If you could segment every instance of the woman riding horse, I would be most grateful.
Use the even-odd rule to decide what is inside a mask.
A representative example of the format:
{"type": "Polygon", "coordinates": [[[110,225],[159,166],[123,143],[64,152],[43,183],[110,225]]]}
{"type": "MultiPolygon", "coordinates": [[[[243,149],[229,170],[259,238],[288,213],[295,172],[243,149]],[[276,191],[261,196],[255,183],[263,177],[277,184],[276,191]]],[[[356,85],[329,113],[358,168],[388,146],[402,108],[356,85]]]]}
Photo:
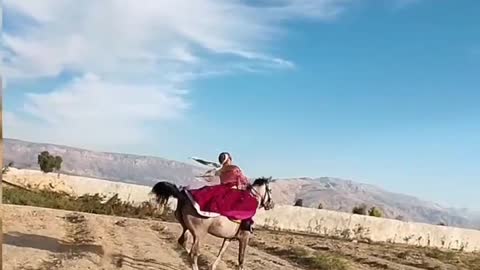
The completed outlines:
{"type": "Polygon", "coordinates": [[[219,176],[220,180],[220,185],[207,186],[194,190],[188,190],[188,192],[195,203],[194,207],[202,214],[206,216],[218,214],[226,216],[234,220],[241,220],[241,224],[240,229],[252,232],[252,228],[253,222],[252,217],[258,207],[258,202],[251,193],[245,191],[249,184],[248,178],[243,173],[239,167],[233,164],[232,156],[226,152],[222,152],[217,159],[222,167],[215,172],[215,176],[219,176]]]}
{"type": "Polygon", "coordinates": [[[239,243],[238,269],[243,270],[245,253],[252,232],[241,230],[236,220],[250,220],[255,214],[256,210],[251,207],[262,208],[268,210],[273,209],[274,205],[269,184],[273,179],[261,177],[257,179],[244,190],[239,190],[238,185],[227,183],[190,191],[185,188],[180,188],[174,184],[166,181],[159,182],[154,185],[151,192],[155,195],[158,202],[168,202],[169,197],[173,197],[178,200],[175,212],[175,216],[181,225],[183,230],[178,240],[179,244],[186,249],[189,253],[192,265],[192,270],[198,270],[198,259],[200,252],[200,243],[205,236],[209,234],[223,239],[223,243],[221,248],[215,261],[210,269],[214,270],[220,261],[230,242],[237,239],[239,243]],[[194,194],[200,202],[201,209],[212,212],[202,212],[199,205],[192,197],[191,191],[194,194]],[[193,237],[193,241],[190,251],[187,246],[189,235],[193,237]],[[206,197],[200,200],[198,197],[206,197]],[[252,203],[252,197],[255,202],[252,203]]]}

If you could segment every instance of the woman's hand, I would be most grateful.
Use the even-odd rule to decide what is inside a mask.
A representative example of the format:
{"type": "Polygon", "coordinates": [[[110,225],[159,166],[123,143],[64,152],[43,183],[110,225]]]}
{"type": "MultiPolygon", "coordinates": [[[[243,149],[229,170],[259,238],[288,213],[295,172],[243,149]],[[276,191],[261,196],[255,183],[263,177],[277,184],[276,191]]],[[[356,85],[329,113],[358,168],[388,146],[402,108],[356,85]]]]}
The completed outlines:
{"type": "Polygon", "coordinates": [[[204,180],[208,182],[213,182],[215,180],[216,172],[215,174],[216,169],[211,169],[213,170],[210,170],[204,173],[203,175],[199,176],[200,177],[204,179],[204,180]]]}

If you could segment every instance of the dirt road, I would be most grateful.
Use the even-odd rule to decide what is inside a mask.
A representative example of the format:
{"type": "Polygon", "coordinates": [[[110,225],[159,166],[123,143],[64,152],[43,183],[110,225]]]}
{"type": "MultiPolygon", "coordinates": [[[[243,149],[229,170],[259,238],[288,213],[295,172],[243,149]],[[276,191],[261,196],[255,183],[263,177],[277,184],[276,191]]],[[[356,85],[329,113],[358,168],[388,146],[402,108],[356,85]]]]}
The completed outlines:
{"type": "MultiPolygon", "coordinates": [[[[153,221],[95,215],[32,207],[2,205],[4,241],[4,269],[68,269],[146,269],[182,270],[190,269],[185,252],[177,246],[176,239],[180,232],[178,224],[153,221]]],[[[330,257],[341,260],[346,268],[337,269],[480,269],[480,256],[476,254],[466,254],[443,252],[410,247],[346,242],[309,236],[262,231],[257,231],[251,245],[247,251],[246,262],[247,269],[266,269],[270,270],[291,269],[326,269],[323,260],[330,257]],[[321,257],[311,257],[315,254],[321,257]]],[[[211,237],[202,244],[201,269],[208,269],[208,265],[213,261],[221,243],[219,239],[211,237]]],[[[231,245],[225,254],[219,269],[235,269],[237,261],[237,243],[231,245]]]]}
{"type": "MultiPolygon", "coordinates": [[[[176,239],[180,232],[180,228],[177,224],[79,213],[40,208],[3,205],[4,257],[4,269],[83,269],[163,269],[168,270],[189,269],[186,253],[176,245],[176,239]]],[[[251,247],[248,253],[246,266],[250,269],[299,269],[288,262],[251,247]]],[[[221,242],[214,238],[209,238],[202,248],[202,269],[208,269],[206,263],[212,263],[221,242]]],[[[224,261],[218,269],[228,269],[235,268],[238,246],[233,243],[225,254],[224,261]]]]}

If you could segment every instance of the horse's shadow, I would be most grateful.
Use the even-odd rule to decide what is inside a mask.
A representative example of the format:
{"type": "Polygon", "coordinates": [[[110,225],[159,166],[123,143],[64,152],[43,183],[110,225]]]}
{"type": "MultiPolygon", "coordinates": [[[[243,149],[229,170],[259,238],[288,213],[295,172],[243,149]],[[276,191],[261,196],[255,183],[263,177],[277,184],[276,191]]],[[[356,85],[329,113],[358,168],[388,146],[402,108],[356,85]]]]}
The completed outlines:
{"type": "MultiPolygon", "coordinates": [[[[81,256],[89,253],[101,256],[106,255],[102,247],[103,246],[85,243],[69,243],[56,238],[46,236],[31,234],[26,234],[18,232],[11,232],[3,234],[3,244],[24,248],[30,248],[55,253],[81,256]]],[[[120,269],[125,266],[127,266],[132,269],[142,270],[149,269],[177,270],[179,266],[164,262],[159,262],[152,259],[137,259],[121,254],[114,254],[112,257],[112,263],[115,267],[120,269]]],[[[188,262],[188,255],[185,256],[184,261],[188,262]]]]}
{"type": "MultiPolygon", "coordinates": [[[[191,262],[190,257],[187,251],[181,246],[177,243],[177,239],[176,236],[170,233],[165,232],[163,228],[162,227],[159,231],[156,227],[154,230],[158,232],[161,232],[156,236],[163,241],[167,242],[172,249],[177,253],[185,265],[189,267],[191,266],[191,262]]],[[[209,270],[212,262],[210,262],[203,256],[205,255],[200,254],[198,261],[200,270],[209,270]]],[[[190,247],[192,246],[192,242],[190,238],[187,242],[187,246],[190,247]]]]}
{"type": "MultiPolygon", "coordinates": [[[[190,266],[191,266],[192,263],[191,262],[190,257],[188,253],[184,248],[179,245],[176,245],[173,249],[177,252],[184,263],[185,265],[190,266]]],[[[200,270],[209,270],[211,265],[214,262],[210,262],[206,259],[204,255],[200,254],[198,258],[198,265],[200,270]]]]}
{"type": "Polygon", "coordinates": [[[104,251],[102,246],[86,243],[72,243],[64,241],[60,239],[39,235],[31,234],[26,234],[18,232],[10,232],[3,235],[3,244],[19,247],[31,248],[41,250],[48,251],[54,253],[81,254],[87,253],[91,253],[96,254],[100,256],[104,255],[104,251]]]}

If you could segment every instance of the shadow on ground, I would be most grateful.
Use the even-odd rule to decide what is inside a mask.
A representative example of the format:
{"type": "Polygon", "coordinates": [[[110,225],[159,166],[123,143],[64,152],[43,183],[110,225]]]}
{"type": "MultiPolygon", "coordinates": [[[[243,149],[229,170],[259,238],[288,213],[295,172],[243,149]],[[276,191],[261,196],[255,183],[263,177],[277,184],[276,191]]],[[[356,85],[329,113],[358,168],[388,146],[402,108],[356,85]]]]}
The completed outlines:
{"type": "Polygon", "coordinates": [[[91,253],[96,254],[100,256],[104,255],[104,251],[102,246],[98,245],[78,243],[71,243],[63,241],[59,239],[50,237],[32,234],[25,234],[17,232],[11,232],[3,235],[3,243],[7,245],[30,248],[47,251],[55,253],[61,253],[78,254],[91,253]]]}

